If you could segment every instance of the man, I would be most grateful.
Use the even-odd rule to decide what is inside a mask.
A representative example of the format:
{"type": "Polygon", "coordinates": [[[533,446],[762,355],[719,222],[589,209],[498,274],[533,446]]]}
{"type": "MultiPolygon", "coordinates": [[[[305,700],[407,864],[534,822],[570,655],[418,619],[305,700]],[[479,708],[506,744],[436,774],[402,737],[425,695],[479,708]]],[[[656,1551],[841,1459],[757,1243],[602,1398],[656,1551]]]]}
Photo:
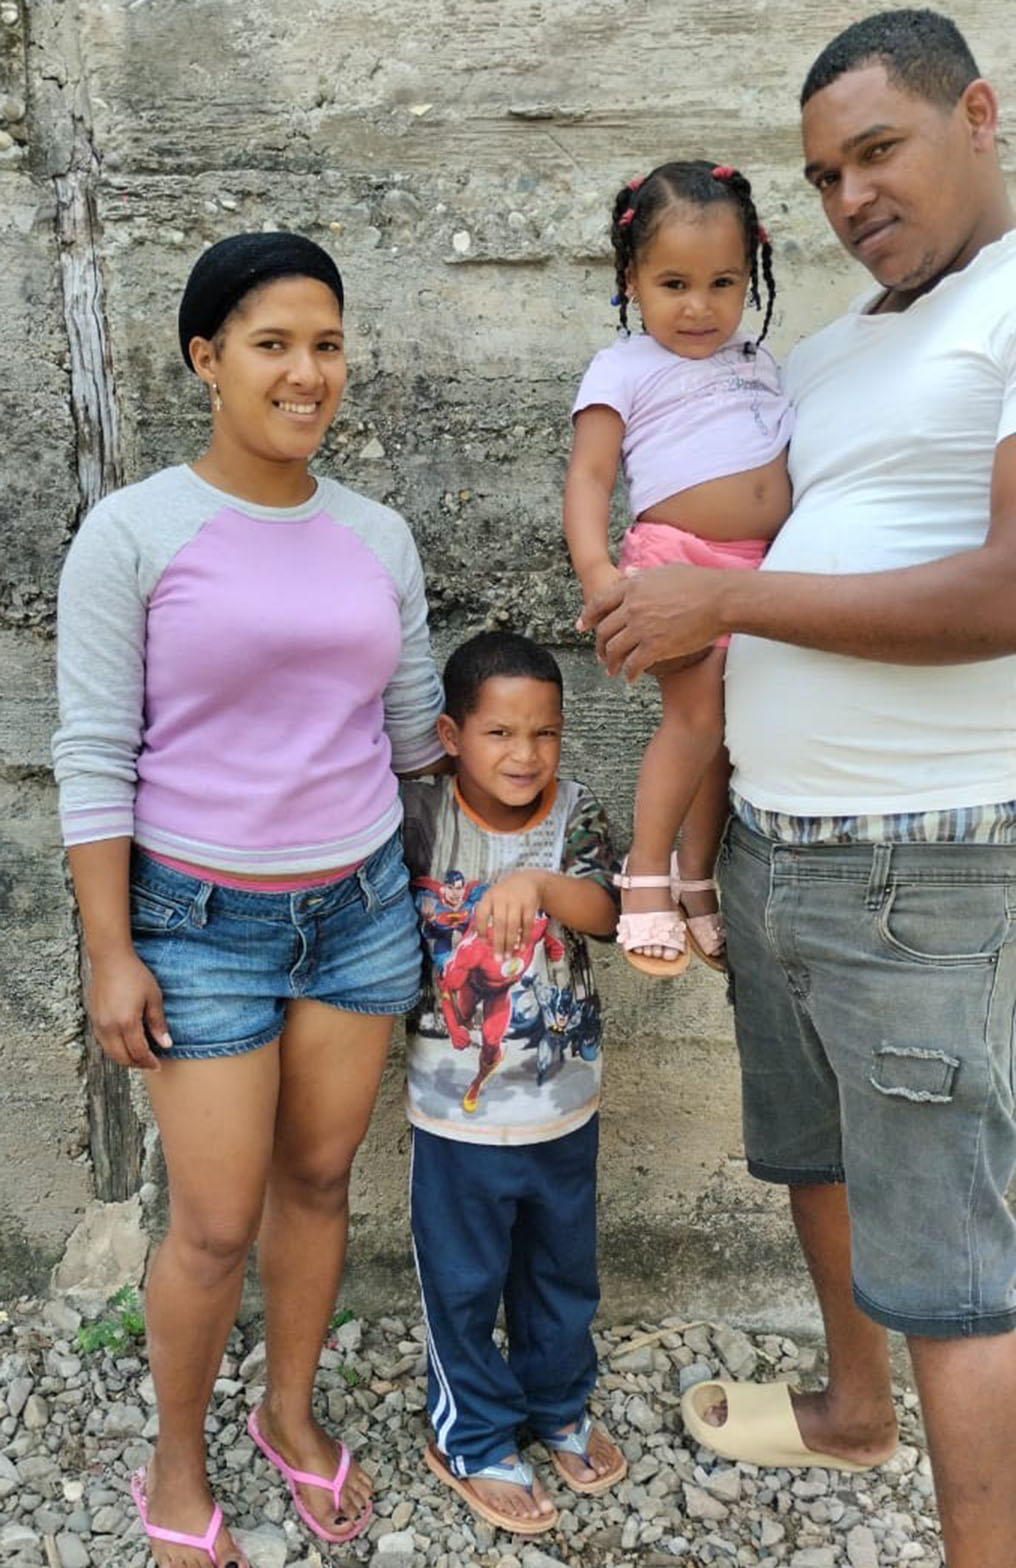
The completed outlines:
{"type": "Polygon", "coordinates": [[[792,1213],[821,1303],[829,1350],[829,1387],[815,1396],[727,1384],[693,1392],[684,1404],[688,1428],[727,1457],[865,1468],[886,1459],[895,1444],[885,1326],[906,1332],[924,1416],[950,1568],[1012,1568],[1016,1561],[1016,1226],[1004,1195],[1016,1165],[1014,1029],[1016,978],[1016,232],[996,152],[998,104],[954,24],[930,11],[901,10],[870,17],[843,32],[814,63],[801,95],[806,172],[839,239],[877,284],[853,311],[797,347],[787,365],[787,389],[798,411],[790,458],[796,507],[758,574],[667,567],[606,592],[589,615],[609,670],[629,677],[735,631],[726,673],[734,816],[720,861],[751,1171],[790,1187],[792,1213]]]}

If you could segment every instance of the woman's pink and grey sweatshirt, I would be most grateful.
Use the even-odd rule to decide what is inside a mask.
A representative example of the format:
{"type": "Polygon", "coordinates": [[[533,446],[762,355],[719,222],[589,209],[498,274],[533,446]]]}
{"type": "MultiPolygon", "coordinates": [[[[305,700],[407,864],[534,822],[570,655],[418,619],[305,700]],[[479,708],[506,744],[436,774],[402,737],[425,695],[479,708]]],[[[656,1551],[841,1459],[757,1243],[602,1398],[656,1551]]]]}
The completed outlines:
{"type": "Polygon", "coordinates": [[[352,864],[376,850],[401,823],[396,773],[413,772],[442,755],[434,724],[443,700],[430,649],[422,571],[411,534],[401,516],[329,479],[319,479],[313,498],[296,508],[262,508],[213,488],[182,465],[105,497],[86,518],[67,555],[59,595],[58,670],[61,722],[53,743],[64,839],[68,845],[125,836],[160,854],[225,870],[270,876],[352,864]]]}

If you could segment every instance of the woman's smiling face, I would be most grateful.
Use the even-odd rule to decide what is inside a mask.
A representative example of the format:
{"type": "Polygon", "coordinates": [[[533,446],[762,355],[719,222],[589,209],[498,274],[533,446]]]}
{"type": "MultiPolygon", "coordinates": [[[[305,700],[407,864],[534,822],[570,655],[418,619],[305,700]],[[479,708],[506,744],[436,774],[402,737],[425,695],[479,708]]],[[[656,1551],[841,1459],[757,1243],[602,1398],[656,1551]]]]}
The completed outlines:
{"type": "Polygon", "coordinates": [[[212,340],[192,339],[192,356],[197,372],[208,385],[216,384],[221,405],[214,414],[216,435],[234,447],[266,461],[305,462],[317,450],[341,402],[347,378],[341,310],[337,298],[325,283],[303,276],[287,276],[262,285],[243,298],[212,340]]]}

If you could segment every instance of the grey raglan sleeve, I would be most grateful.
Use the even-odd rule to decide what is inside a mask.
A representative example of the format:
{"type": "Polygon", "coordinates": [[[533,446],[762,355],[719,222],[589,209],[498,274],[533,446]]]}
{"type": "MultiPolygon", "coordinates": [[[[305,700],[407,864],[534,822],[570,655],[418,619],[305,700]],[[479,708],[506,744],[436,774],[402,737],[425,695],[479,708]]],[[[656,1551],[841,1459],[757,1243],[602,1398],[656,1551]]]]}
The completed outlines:
{"type": "Polygon", "coordinates": [[[402,645],[398,666],[384,694],[385,729],[391,743],[393,772],[400,774],[416,772],[441,758],[445,754],[436,729],[436,720],[443,707],[443,691],[431,649],[423,572],[416,547],[408,528],[400,518],[405,531],[401,554],[400,590],[402,645]]]}
{"type": "Polygon", "coordinates": [[[146,602],[140,587],[138,551],[132,531],[118,514],[116,495],[100,503],[85,519],[69,551],[61,578],[58,601],[57,669],[60,723],[53,742],[54,773],[59,786],[61,825],[65,844],[71,845],[132,835],[136,766],[142,735],[145,673],[146,602]]]}

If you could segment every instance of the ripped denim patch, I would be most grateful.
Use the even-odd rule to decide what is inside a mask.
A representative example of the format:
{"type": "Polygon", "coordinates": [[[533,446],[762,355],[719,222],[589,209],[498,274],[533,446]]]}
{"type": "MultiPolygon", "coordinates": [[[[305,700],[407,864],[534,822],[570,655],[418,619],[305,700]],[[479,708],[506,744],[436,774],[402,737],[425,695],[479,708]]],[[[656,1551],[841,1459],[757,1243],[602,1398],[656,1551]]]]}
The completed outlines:
{"type": "Polygon", "coordinates": [[[943,1051],[910,1047],[895,1046],[884,1043],[875,1050],[869,1082],[881,1093],[918,1103],[948,1103],[952,1100],[956,1076],[960,1065],[959,1060],[943,1051]]]}

